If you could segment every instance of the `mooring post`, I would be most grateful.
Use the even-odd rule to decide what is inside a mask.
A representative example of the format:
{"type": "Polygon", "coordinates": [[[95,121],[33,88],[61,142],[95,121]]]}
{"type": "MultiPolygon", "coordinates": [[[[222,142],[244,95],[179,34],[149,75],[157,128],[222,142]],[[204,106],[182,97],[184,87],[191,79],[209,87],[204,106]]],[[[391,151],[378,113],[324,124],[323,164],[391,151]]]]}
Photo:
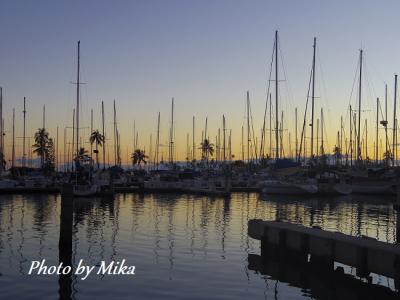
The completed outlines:
{"type": "MultiPolygon", "coordinates": [[[[62,263],[64,267],[69,265],[72,269],[72,236],[73,214],[73,188],[71,184],[65,184],[62,186],[61,197],[61,206],[60,225],[59,248],[59,262],[62,263]]],[[[59,299],[71,299],[72,287],[71,288],[72,281],[71,276],[71,272],[65,275],[59,275],[59,299]]]]}
{"type": "Polygon", "coordinates": [[[397,211],[398,213],[400,210],[400,184],[399,182],[396,186],[396,201],[394,205],[394,207],[397,211]]]}

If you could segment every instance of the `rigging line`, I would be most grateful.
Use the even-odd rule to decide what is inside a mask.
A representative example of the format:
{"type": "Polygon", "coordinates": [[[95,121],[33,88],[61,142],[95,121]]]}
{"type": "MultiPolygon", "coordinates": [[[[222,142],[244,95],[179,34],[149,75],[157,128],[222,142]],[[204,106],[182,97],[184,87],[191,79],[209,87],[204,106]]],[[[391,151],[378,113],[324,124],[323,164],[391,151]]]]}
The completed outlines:
{"type": "Polygon", "coordinates": [[[300,161],[301,153],[303,145],[303,139],[305,132],[306,119],[307,115],[307,111],[309,99],[309,95],[311,86],[312,78],[312,69],[311,69],[309,82],[307,94],[307,98],[306,103],[304,116],[302,130],[300,140],[300,145],[298,151],[299,151],[298,155],[297,160],[300,161]]]}
{"type": "MultiPolygon", "coordinates": [[[[353,95],[355,83],[356,83],[358,73],[359,65],[359,61],[357,58],[357,62],[355,70],[355,75],[354,75],[352,87],[348,103],[347,107],[348,109],[351,104],[351,100],[353,95]]],[[[344,127],[345,127],[347,120],[348,115],[347,113],[345,114],[344,127]]],[[[351,122],[352,122],[352,120],[348,120],[351,122]]],[[[349,109],[345,110],[348,111],[348,110],[349,109]]]]}
{"type": "MultiPolygon", "coordinates": [[[[374,106],[371,100],[372,99],[376,99],[377,97],[375,92],[374,87],[370,80],[368,75],[369,73],[367,67],[368,67],[364,59],[364,76],[367,86],[367,92],[369,93],[369,97],[366,98],[367,102],[367,104],[371,107],[373,107],[374,106]],[[372,94],[372,98],[371,96],[372,94]]],[[[374,114],[372,110],[368,111],[368,119],[374,119],[374,114]]]]}
{"type": "MultiPolygon", "coordinates": [[[[323,126],[324,130],[323,134],[325,134],[325,138],[324,142],[326,143],[326,147],[324,149],[325,155],[326,153],[325,149],[330,149],[331,145],[330,145],[327,132],[325,118],[323,121],[323,126]]],[[[322,123],[322,120],[321,121],[322,123]]]]}
{"type": "Polygon", "coordinates": [[[263,124],[261,140],[260,151],[260,155],[264,156],[265,146],[264,147],[265,141],[265,129],[266,117],[268,106],[268,102],[270,90],[270,86],[272,73],[272,67],[274,60],[275,44],[276,42],[274,38],[274,41],[272,55],[270,66],[270,69],[268,79],[268,85],[266,97],[266,103],[264,113],[263,124]]]}
{"type": "MultiPolygon", "coordinates": [[[[333,120],[335,118],[332,118],[331,114],[331,110],[329,104],[330,101],[329,100],[326,86],[324,76],[323,68],[322,63],[320,57],[320,52],[318,47],[317,50],[316,57],[318,62],[320,75],[322,86],[322,88],[324,95],[322,98],[326,107],[327,107],[327,116],[329,120],[333,120]]],[[[328,121],[329,130],[327,131],[331,131],[330,121],[329,123],[328,121]]]]}
{"type": "Polygon", "coordinates": [[[255,156],[257,162],[258,158],[257,153],[257,149],[256,138],[254,132],[254,126],[253,115],[252,113],[250,101],[249,102],[249,106],[250,116],[252,132],[253,141],[255,156]]]}
{"type": "MultiPolygon", "coordinates": [[[[286,109],[288,110],[288,108],[294,106],[292,94],[291,89],[287,75],[285,66],[285,62],[283,52],[281,49],[281,41],[278,45],[278,49],[280,56],[281,59],[280,59],[284,77],[285,85],[284,84],[286,91],[289,104],[289,107],[286,105],[286,109]]],[[[284,101],[280,101],[281,103],[284,101]]],[[[282,96],[281,93],[280,96],[282,96]]]]}

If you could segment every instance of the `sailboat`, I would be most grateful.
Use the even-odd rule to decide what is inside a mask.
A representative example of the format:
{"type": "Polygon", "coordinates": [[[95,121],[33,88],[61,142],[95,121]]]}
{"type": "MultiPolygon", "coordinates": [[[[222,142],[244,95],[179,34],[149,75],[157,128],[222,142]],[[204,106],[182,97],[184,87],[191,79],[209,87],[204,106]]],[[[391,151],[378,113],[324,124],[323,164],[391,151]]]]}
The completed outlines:
{"type": "MultiPolygon", "coordinates": [[[[278,118],[279,114],[278,105],[279,96],[278,94],[279,90],[278,83],[279,85],[278,58],[278,30],[275,33],[274,51],[275,61],[275,119],[275,145],[276,149],[275,160],[271,174],[271,178],[263,181],[259,184],[259,188],[263,193],[272,194],[295,195],[299,195],[314,194],[318,192],[318,188],[315,179],[310,179],[300,174],[300,163],[287,159],[282,159],[280,153],[281,153],[279,132],[282,132],[279,127],[279,122],[278,118]],[[300,176],[294,176],[295,174],[300,176]]],[[[314,70],[315,52],[315,38],[314,40],[314,51],[313,68],[314,70]]]]}
{"type": "Polygon", "coordinates": [[[74,177],[76,177],[71,180],[74,180],[73,189],[73,195],[79,197],[85,197],[97,195],[99,192],[99,187],[91,182],[91,178],[90,169],[91,165],[90,160],[88,164],[88,160],[92,159],[89,157],[85,157],[81,158],[79,155],[79,114],[80,86],[80,41],[78,41],[77,46],[77,78],[76,87],[77,85],[76,94],[76,142],[75,140],[76,146],[75,171],[74,177]],[[89,173],[87,170],[89,167],[89,173]]]}

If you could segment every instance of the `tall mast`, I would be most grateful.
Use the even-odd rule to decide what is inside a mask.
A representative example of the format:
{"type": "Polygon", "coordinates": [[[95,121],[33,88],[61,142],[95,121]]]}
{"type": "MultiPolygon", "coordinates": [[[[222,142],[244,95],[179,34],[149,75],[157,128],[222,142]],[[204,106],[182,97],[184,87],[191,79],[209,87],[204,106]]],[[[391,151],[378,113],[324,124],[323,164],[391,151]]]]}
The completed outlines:
{"type": "Polygon", "coordinates": [[[105,169],[106,162],[105,155],[106,151],[105,146],[106,142],[105,133],[105,124],[104,107],[104,103],[102,100],[102,130],[103,140],[102,153],[103,165],[103,169],[105,169]]]}
{"type": "Polygon", "coordinates": [[[26,99],[24,96],[23,111],[23,145],[22,162],[22,167],[25,167],[26,157],[25,151],[26,141],[26,99]]]}
{"type": "Polygon", "coordinates": [[[225,121],[225,117],[223,114],[223,153],[224,163],[226,163],[226,134],[225,121]]]}
{"type": "Polygon", "coordinates": [[[221,141],[220,128],[218,128],[218,136],[217,151],[218,162],[222,161],[221,160],[221,141]]]}
{"type": "Polygon", "coordinates": [[[157,131],[156,148],[156,167],[158,171],[159,159],[159,149],[160,133],[160,111],[158,114],[157,127],[157,131]]]}
{"type": "Polygon", "coordinates": [[[134,150],[138,149],[137,148],[136,133],[136,126],[135,121],[134,119],[133,129],[134,133],[133,131],[134,138],[133,142],[134,150]]]}
{"type": "Polygon", "coordinates": [[[208,123],[208,117],[207,115],[205,122],[205,128],[204,135],[204,139],[208,139],[207,131],[208,127],[207,129],[208,125],[207,127],[208,123]]]}
{"type": "Polygon", "coordinates": [[[270,92],[269,97],[270,97],[269,116],[269,155],[271,159],[272,157],[272,96],[270,92]]]}
{"type": "Polygon", "coordinates": [[[45,129],[46,128],[45,123],[45,105],[43,105],[43,129],[45,129]]]}
{"type": "Polygon", "coordinates": [[[55,159],[56,163],[55,168],[56,166],[56,171],[58,171],[59,161],[59,157],[58,152],[59,146],[58,142],[59,144],[59,130],[58,132],[59,127],[57,125],[56,132],[56,148],[55,159]]]}
{"type": "MultiPolygon", "coordinates": [[[[67,140],[67,131],[66,133],[67,127],[64,127],[64,134],[63,151],[63,166],[62,170],[65,171],[66,163],[66,156],[67,140]]],[[[67,165],[67,169],[68,171],[68,167],[67,165]]]]}
{"type": "Polygon", "coordinates": [[[114,134],[114,161],[115,165],[118,165],[118,133],[116,117],[116,107],[115,100],[114,98],[113,105],[113,116],[114,134]]]}
{"type": "MultiPolygon", "coordinates": [[[[388,119],[387,114],[387,84],[385,84],[385,154],[387,158],[388,156],[388,143],[387,126],[387,122],[388,119]]],[[[386,164],[388,164],[388,161],[386,157],[386,164]]]]}
{"type": "Polygon", "coordinates": [[[363,50],[361,49],[360,48],[359,66],[360,64],[359,75],[359,92],[358,97],[359,95],[358,108],[358,123],[357,142],[357,162],[360,162],[361,158],[360,138],[361,128],[361,109],[362,89],[362,66],[363,50]]]}
{"type": "MultiPolygon", "coordinates": [[[[2,87],[0,87],[0,152],[3,156],[4,159],[4,152],[3,135],[4,131],[3,126],[3,100],[2,87]]],[[[0,170],[0,171],[4,171],[2,170],[0,170]]]]}
{"type": "Polygon", "coordinates": [[[245,161],[244,158],[244,128],[242,125],[241,136],[241,153],[243,163],[245,161]]]}
{"type": "Polygon", "coordinates": [[[249,91],[247,91],[247,125],[247,163],[250,163],[250,141],[251,143],[250,134],[250,120],[249,105],[250,107],[249,100],[250,102],[249,95],[249,91]]]}
{"type": "Polygon", "coordinates": [[[79,108],[80,88],[80,41],[78,41],[77,50],[78,54],[77,59],[77,81],[76,108],[76,155],[78,155],[79,151],[79,108]]]}
{"type": "Polygon", "coordinates": [[[297,157],[298,153],[298,130],[297,125],[298,127],[297,114],[297,106],[295,109],[295,157],[297,157]]]}
{"type": "Polygon", "coordinates": [[[192,123],[192,160],[194,161],[196,159],[195,142],[195,116],[193,116],[192,123]]]}
{"type": "Polygon", "coordinates": [[[72,166],[71,170],[74,171],[74,162],[73,164],[74,158],[74,154],[73,156],[75,141],[75,126],[76,112],[74,108],[73,111],[73,123],[72,127],[73,131],[72,138],[71,157],[71,166],[72,166]]]}
{"type": "MultiPolygon", "coordinates": [[[[90,136],[93,132],[93,109],[91,109],[91,123],[90,132],[90,136]]],[[[93,145],[94,144],[90,143],[90,157],[92,157],[93,153],[93,145]]],[[[91,161],[92,163],[92,160],[91,161]]]]}
{"type": "Polygon", "coordinates": [[[314,110],[315,90],[315,63],[316,43],[316,37],[314,37],[313,52],[312,71],[312,96],[311,115],[311,154],[310,152],[311,158],[314,154],[314,149],[313,151],[314,143],[314,139],[313,141],[314,135],[314,110]]]}
{"type": "Polygon", "coordinates": [[[172,98],[171,109],[171,122],[170,133],[169,150],[169,161],[172,167],[173,161],[173,137],[174,115],[174,98],[172,98]]]}
{"type": "Polygon", "coordinates": [[[379,98],[377,98],[377,102],[376,117],[376,137],[375,148],[375,152],[376,158],[375,156],[376,164],[378,164],[378,156],[379,158],[378,152],[379,148],[378,150],[379,136],[378,137],[379,133],[378,134],[379,126],[379,98]]]}
{"type": "Polygon", "coordinates": [[[393,158],[393,165],[395,165],[396,154],[397,150],[397,144],[396,146],[397,138],[397,129],[395,125],[396,125],[396,111],[397,107],[396,103],[397,99],[397,74],[395,74],[395,78],[394,95],[394,104],[393,123],[393,144],[392,142],[393,152],[392,156],[393,158]]]}
{"type": "Polygon", "coordinates": [[[275,133],[276,153],[276,158],[279,159],[279,128],[278,103],[278,32],[276,29],[275,36],[275,106],[276,104],[275,111],[275,116],[276,120],[275,125],[275,133]]]}
{"type": "Polygon", "coordinates": [[[319,155],[319,148],[320,150],[319,145],[319,120],[317,117],[316,124],[316,146],[317,144],[316,151],[316,157],[320,156],[319,155]]]}
{"type": "Polygon", "coordinates": [[[368,136],[367,119],[365,119],[365,159],[367,159],[368,155],[368,136]]]}
{"type": "Polygon", "coordinates": [[[320,151],[322,156],[323,154],[324,156],[324,123],[323,112],[323,108],[321,108],[321,151],[320,151]]]}
{"type": "Polygon", "coordinates": [[[352,132],[352,124],[353,120],[352,113],[352,108],[350,104],[349,110],[350,118],[349,117],[350,123],[350,136],[349,134],[350,138],[349,142],[350,150],[350,166],[352,166],[353,156],[353,149],[352,132]]]}
{"type": "MultiPolygon", "coordinates": [[[[339,148],[340,150],[340,154],[343,154],[343,116],[341,116],[341,123],[340,138],[340,144],[339,148]]],[[[341,163],[343,162],[342,159],[343,155],[341,155],[341,163]]]]}
{"type": "Polygon", "coordinates": [[[12,168],[14,168],[15,164],[15,108],[13,108],[13,113],[12,130],[12,168]]]}

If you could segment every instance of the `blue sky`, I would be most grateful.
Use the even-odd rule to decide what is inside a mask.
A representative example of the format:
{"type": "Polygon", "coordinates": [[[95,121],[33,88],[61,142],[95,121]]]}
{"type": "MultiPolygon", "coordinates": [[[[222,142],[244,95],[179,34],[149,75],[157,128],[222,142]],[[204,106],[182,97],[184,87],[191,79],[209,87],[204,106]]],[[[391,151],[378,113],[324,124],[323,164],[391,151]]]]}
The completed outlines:
{"type": "Polygon", "coordinates": [[[365,55],[367,81],[363,92],[365,108],[371,110],[363,114],[373,122],[376,97],[384,97],[384,83],[388,83],[389,95],[393,94],[393,77],[400,65],[400,44],[398,37],[400,3],[394,1],[229,1],[4,1],[0,2],[0,81],[4,94],[6,127],[10,128],[12,106],[17,108],[17,130],[21,130],[23,96],[28,98],[28,127],[31,135],[41,124],[41,108],[45,103],[50,133],[55,136],[55,126],[63,127],[71,124],[72,110],[75,104],[75,86],[70,83],[76,79],[76,42],[81,39],[82,78],[85,83],[82,89],[82,122],[88,127],[90,109],[94,108],[96,128],[100,125],[100,101],[104,99],[107,112],[107,126],[111,127],[111,100],[116,99],[124,153],[126,147],[131,147],[133,120],[137,123],[142,147],[148,147],[149,133],[155,134],[157,113],[161,110],[162,140],[167,140],[171,98],[175,96],[178,148],[178,155],[184,156],[186,133],[191,131],[191,119],[194,114],[199,121],[198,128],[203,127],[205,116],[209,117],[210,135],[215,136],[222,114],[227,116],[228,128],[232,129],[234,146],[239,147],[241,126],[245,119],[245,91],[250,90],[255,128],[259,133],[262,123],[269,64],[272,52],[274,32],[278,28],[286,75],[281,85],[282,96],[280,109],[285,110],[285,128],[293,129],[294,107],[298,107],[300,116],[304,109],[311,62],[313,37],[317,36],[317,109],[324,107],[330,146],[334,145],[334,135],[337,130],[341,113],[345,116],[349,101],[355,105],[356,98],[349,100],[358,57],[358,50],[363,47],[365,55]]]}

